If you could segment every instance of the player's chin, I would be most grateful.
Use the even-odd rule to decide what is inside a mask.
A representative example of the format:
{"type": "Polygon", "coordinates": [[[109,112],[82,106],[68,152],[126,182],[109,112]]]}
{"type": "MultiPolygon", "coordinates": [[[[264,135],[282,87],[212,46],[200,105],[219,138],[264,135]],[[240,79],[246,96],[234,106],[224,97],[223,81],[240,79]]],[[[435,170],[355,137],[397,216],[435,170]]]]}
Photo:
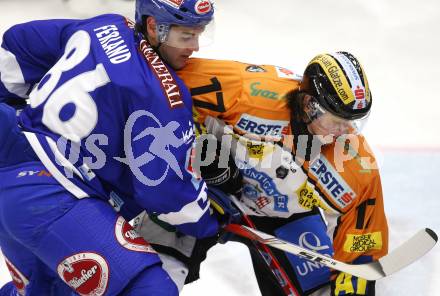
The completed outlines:
{"type": "Polygon", "coordinates": [[[189,61],[189,57],[187,56],[179,56],[174,62],[173,68],[176,70],[179,70],[185,67],[185,66],[188,62],[189,61]]]}

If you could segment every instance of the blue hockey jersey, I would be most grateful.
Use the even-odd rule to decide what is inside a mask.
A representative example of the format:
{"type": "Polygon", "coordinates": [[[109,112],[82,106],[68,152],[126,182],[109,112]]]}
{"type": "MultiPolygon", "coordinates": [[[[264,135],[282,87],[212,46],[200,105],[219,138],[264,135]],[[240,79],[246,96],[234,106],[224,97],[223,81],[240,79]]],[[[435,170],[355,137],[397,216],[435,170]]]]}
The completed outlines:
{"type": "Polygon", "coordinates": [[[83,20],[46,20],[17,25],[5,32],[0,50],[0,101],[17,98],[27,99],[29,104],[19,116],[19,122],[26,137],[38,157],[58,182],[77,198],[97,197],[109,200],[116,209],[120,209],[132,199],[149,213],[157,215],[159,219],[175,226],[183,233],[199,237],[214,235],[219,225],[210,215],[205,183],[191,171],[191,153],[194,140],[191,97],[183,83],[140,35],[135,32],[133,23],[120,15],[103,15],[91,19],[83,20]]]}

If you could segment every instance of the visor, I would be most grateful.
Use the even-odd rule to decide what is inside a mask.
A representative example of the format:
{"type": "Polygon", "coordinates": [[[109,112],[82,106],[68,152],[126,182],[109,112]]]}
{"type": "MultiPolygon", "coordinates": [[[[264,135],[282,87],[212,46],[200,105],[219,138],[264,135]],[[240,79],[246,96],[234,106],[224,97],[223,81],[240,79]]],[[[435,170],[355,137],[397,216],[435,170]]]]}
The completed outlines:
{"type": "Polygon", "coordinates": [[[174,48],[188,48],[197,50],[201,47],[205,47],[212,44],[214,39],[214,27],[215,29],[214,21],[212,21],[208,24],[194,27],[190,27],[173,25],[159,25],[158,28],[160,42],[174,48]]]}
{"type": "Polygon", "coordinates": [[[324,135],[330,135],[339,136],[345,134],[360,134],[366,123],[369,113],[367,113],[364,117],[357,119],[352,120],[343,118],[336,115],[324,109],[313,96],[309,104],[309,110],[307,114],[315,134],[324,135]]]}

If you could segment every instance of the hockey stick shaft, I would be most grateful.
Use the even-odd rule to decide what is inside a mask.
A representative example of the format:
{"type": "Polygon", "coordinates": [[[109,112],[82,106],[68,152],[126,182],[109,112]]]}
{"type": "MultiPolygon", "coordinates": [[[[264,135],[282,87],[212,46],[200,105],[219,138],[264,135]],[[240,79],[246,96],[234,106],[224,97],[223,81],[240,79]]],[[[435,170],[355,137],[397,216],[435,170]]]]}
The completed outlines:
{"type": "MultiPolygon", "coordinates": [[[[298,296],[300,295],[296,288],[287,275],[287,274],[280,264],[275,256],[268,246],[257,241],[252,240],[255,247],[259,253],[261,257],[276,279],[286,296],[298,296]]],[[[249,217],[243,213],[242,216],[244,221],[249,227],[256,228],[255,226],[249,217]]]]}
{"type": "Polygon", "coordinates": [[[419,232],[403,244],[393,252],[382,258],[376,261],[365,264],[354,265],[345,263],[304,248],[289,242],[280,239],[265,233],[243,225],[229,224],[224,229],[228,231],[240,236],[253,240],[301,257],[313,262],[318,262],[330,268],[354,275],[372,281],[377,280],[396,272],[419,259],[435,246],[438,238],[434,231],[427,229],[420,230],[419,232]]]}
{"type": "MultiPolygon", "coordinates": [[[[297,289],[288,276],[284,269],[281,265],[278,260],[268,246],[264,244],[258,242],[252,239],[254,246],[265,263],[277,281],[286,296],[298,296],[300,295],[297,289]]],[[[236,197],[231,194],[229,197],[240,212],[241,212],[242,220],[248,226],[256,230],[256,227],[251,219],[245,212],[242,206],[236,197]]]]}

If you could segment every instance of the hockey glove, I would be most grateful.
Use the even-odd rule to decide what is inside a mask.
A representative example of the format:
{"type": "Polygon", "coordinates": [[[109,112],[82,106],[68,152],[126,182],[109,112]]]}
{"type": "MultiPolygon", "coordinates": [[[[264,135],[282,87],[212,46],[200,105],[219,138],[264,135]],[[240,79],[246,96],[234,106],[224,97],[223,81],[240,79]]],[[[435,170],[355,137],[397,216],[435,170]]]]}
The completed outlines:
{"type": "Polygon", "coordinates": [[[214,160],[208,165],[200,167],[200,171],[201,175],[204,180],[210,187],[214,186],[219,189],[223,192],[236,195],[241,191],[242,187],[242,176],[235,163],[235,162],[229,154],[228,162],[224,164],[220,164],[221,143],[217,141],[215,151],[207,151],[207,141],[203,141],[201,144],[200,142],[196,145],[201,145],[201,158],[204,159],[210,154],[209,158],[214,160]]]}
{"type": "MultiPolygon", "coordinates": [[[[218,189],[213,187],[209,187],[208,192],[208,197],[210,201],[212,212],[217,218],[220,225],[224,227],[226,225],[232,223],[239,223],[241,220],[241,212],[236,208],[231,200],[228,195],[218,189]]],[[[232,233],[221,230],[219,234],[218,241],[220,243],[225,243],[231,239],[232,233]]]]}
{"type": "Polygon", "coordinates": [[[363,295],[364,296],[375,296],[375,281],[368,281],[364,279],[342,272],[340,272],[337,276],[335,280],[332,281],[331,286],[331,296],[340,296],[344,295],[359,296],[363,295]]]}
{"type": "Polygon", "coordinates": [[[238,223],[241,219],[241,214],[239,210],[235,206],[232,201],[227,194],[216,188],[211,186],[212,187],[208,187],[208,198],[210,199],[211,207],[219,219],[220,224],[224,226],[231,223],[238,223]]]}

